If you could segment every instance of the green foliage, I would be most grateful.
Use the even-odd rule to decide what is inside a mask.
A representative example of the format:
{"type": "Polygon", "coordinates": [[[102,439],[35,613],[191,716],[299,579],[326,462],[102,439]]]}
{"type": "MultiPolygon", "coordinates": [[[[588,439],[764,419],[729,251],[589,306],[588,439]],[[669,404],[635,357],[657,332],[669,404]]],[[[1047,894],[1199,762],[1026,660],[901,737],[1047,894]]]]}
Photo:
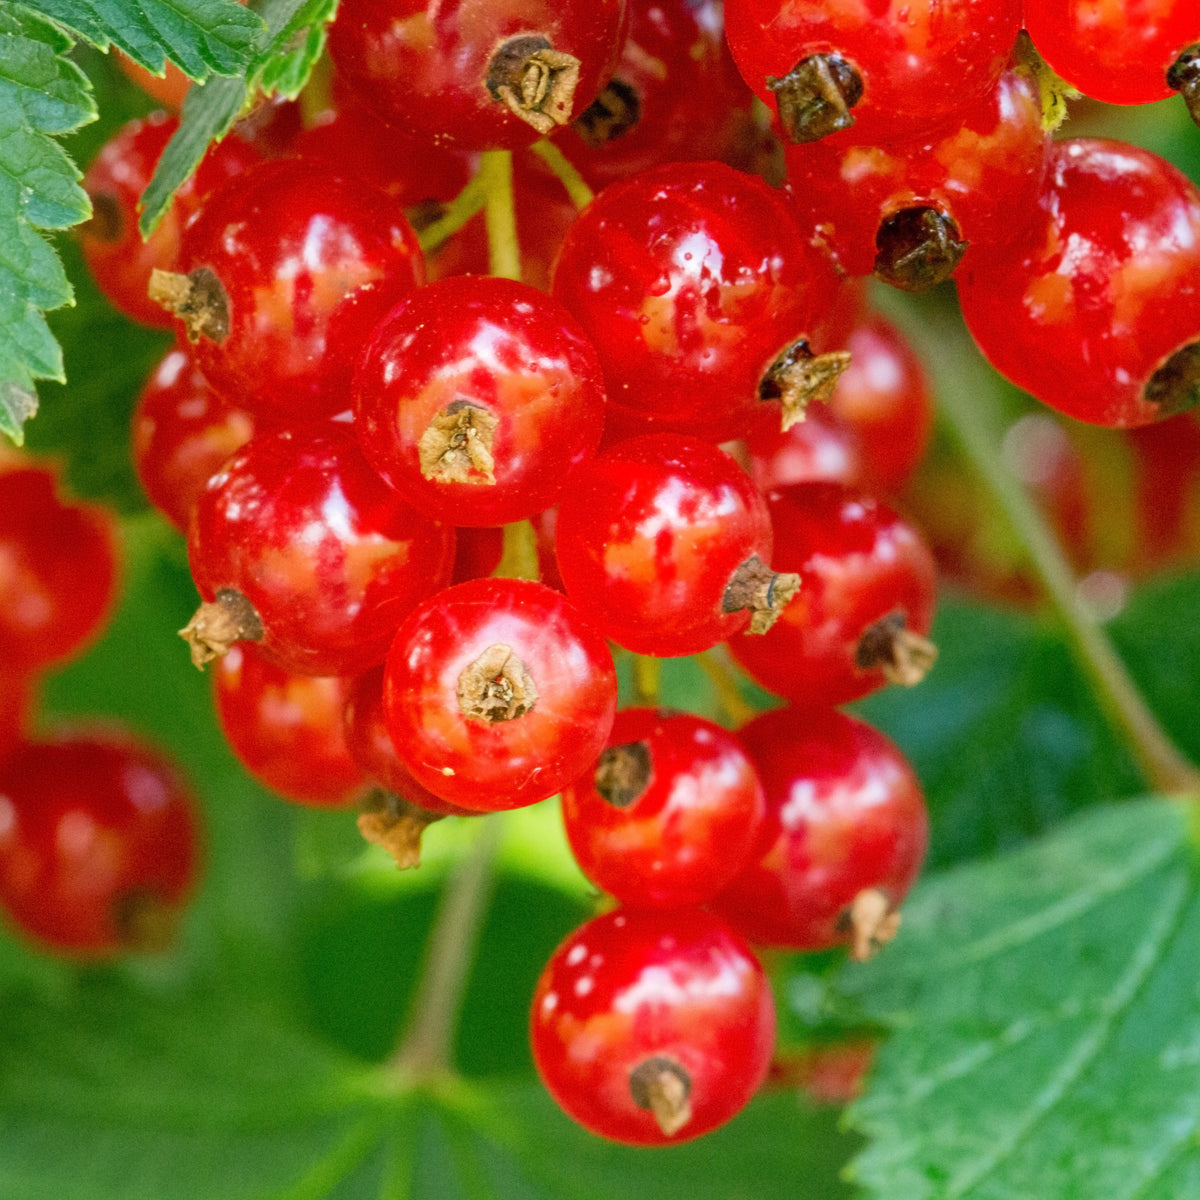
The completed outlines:
{"type": "Polygon", "coordinates": [[[73,43],[60,29],[22,6],[10,4],[0,9],[0,431],[19,443],[24,423],[37,409],[35,380],[63,377],[61,354],[42,313],[71,302],[72,292],[61,264],[39,231],[61,230],[86,218],[91,210],[76,169],[54,139],[96,118],[86,78],[64,56],[73,43]]]}
{"type": "Polygon", "coordinates": [[[336,9],[336,0],[266,0],[261,10],[267,28],[265,39],[250,61],[242,77],[214,79],[190,91],[183,108],[181,124],[165,150],[144,197],[140,224],[144,234],[152,230],[166,210],[176,189],[194,172],[209,144],[223,137],[259,94],[295,97],[303,86],[324,47],[324,26],[336,9]]]}
{"type": "Polygon", "coordinates": [[[1148,801],[1097,810],[1077,818],[1037,845],[985,864],[964,867],[928,881],[906,908],[904,933],[890,952],[864,968],[846,972],[845,984],[871,1013],[897,1031],[881,1053],[869,1095],[854,1107],[852,1120],[871,1142],[854,1166],[853,1177],[880,1200],[1094,1200],[1168,1200],[1196,1195],[1200,1189],[1200,1010],[1196,1003],[1196,948],[1200,943],[1200,877],[1183,804],[1148,801]]]}

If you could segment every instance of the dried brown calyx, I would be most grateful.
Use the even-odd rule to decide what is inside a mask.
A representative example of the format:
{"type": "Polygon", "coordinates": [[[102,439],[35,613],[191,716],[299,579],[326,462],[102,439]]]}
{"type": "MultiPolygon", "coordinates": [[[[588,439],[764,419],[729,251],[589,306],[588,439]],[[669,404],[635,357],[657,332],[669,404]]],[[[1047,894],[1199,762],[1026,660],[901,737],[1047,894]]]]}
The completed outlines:
{"type": "Polygon", "coordinates": [[[799,339],[782,351],[764,373],[758,387],[758,398],[763,401],[779,401],[781,405],[781,428],[785,431],[804,418],[808,405],[814,401],[829,399],[839,378],[850,364],[851,357],[848,351],[833,351],[820,354],[814,353],[806,339],[799,339]]]}
{"type": "Polygon", "coordinates": [[[88,194],[92,207],[92,215],[80,228],[81,232],[100,241],[109,242],[117,242],[122,236],[124,225],[121,207],[116,197],[107,192],[97,192],[88,194]]]}
{"type": "Polygon", "coordinates": [[[1166,76],[1167,85],[1180,93],[1194,122],[1200,127],[1200,42],[1185,48],[1168,70],[1166,76]]]}
{"type": "Polygon", "coordinates": [[[202,603],[187,625],[179,634],[189,644],[192,663],[201,670],[208,662],[225,655],[236,641],[261,641],[264,635],[262,621],[246,596],[235,589],[221,589],[216,594],[214,601],[202,603]]]}
{"type": "Polygon", "coordinates": [[[582,63],[572,55],[555,50],[547,38],[538,33],[510,38],[502,43],[490,60],[485,84],[492,97],[544,136],[557,127],[569,123],[582,63]]]}
{"type": "Polygon", "coordinates": [[[435,415],[419,439],[418,455],[423,477],[431,481],[495,485],[493,446],[499,419],[492,413],[466,400],[456,400],[435,415]]]}
{"type": "Polygon", "coordinates": [[[425,829],[431,824],[442,819],[443,814],[435,814],[391,793],[376,791],[370,797],[364,810],[357,818],[357,827],[365,840],[383,848],[391,855],[400,870],[420,866],[421,841],[425,829]]]}
{"type": "Polygon", "coordinates": [[[652,772],[652,764],[649,749],[643,741],[607,747],[598,758],[594,776],[594,785],[597,792],[606,802],[619,809],[629,808],[640,798],[649,783],[652,772]]]}
{"type": "Polygon", "coordinates": [[[663,1135],[671,1138],[686,1126],[693,1116],[690,1101],[691,1079],[684,1067],[673,1059],[665,1056],[655,1056],[642,1061],[629,1075],[630,1096],[640,1109],[651,1112],[663,1135]]]}
{"type": "Polygon", "coordinates": [[[494,643],[461,671],[457,683],[457,697],[460,709],[466,717],[492,724],[517,719],[533,709],[539,697],[533,678],[525,665],[508,645],[494,643]]]}
{"type": "Polygon", "coordinates": [[[614,77],[605,87],[596,99],[571,125],[587,145],[594,147],[600,147],[625,135],[637,125],[641,117],[641,106],[637,90],[624,81],[614,77]]]}
{"type": "Polygon", "coordinates": [[[937,648],[929,639],[907,628],[905,615],[901,612],[893,612],[866,628],[860,636],[856,649],[855,664],[862,671],[880,669],[889,682],[905,686],[914,686],[923,680],[937,659],[937,648]]]}
{"type": "Polygon", "coordinates": [[[124,945],[138,952],[157,953],[169,949],[175,938],[181,914],[180,909],[154,890],[137,888],[114,898],[111,911],[114,924],[124,945]]]}
{"type": "Polygon", "coordinates": [[[1200,403],[1200,340],[1183,347],[1172,354],[1154,373],[1143,389],[1143,396],[1146,401],[1156,405],[1164,417],[1185,411],[1200,403]]]}
{"type": "Polygon", "coordinates": [[[152,272],[148,287],[149,298],[183,321],[189,341],[196,342],[203,336],[220,344],[229,333],[230,315],[228,296],[216,274],[208,267],[199,267],[185,275],[155,268],[152,272]]]}
{"type": "Polygon", "coordinates": [[[877,255],[874,266],[874,274],[883,281],[908,292],[922,292],[948,279],[957,267],[968,247],[953,219],[941,210],[926,205],[899,210],[883,220],[876,234],[877,255]]]}
{"type": "Polygon", "coordinates": [[[895,937],[901,925],[901,914],[892,904],[885,892],[877,888],[868,888],[858,893],[847,910],[842,913],[838,925],[851,935],[850,948],[851,956],[858,961],[865,961],[895,937]]]}
{"type": "Polygon", "coordinates": [[[797,594],[800,584],[800,576],[793,573],[776,573],[753,554],[733,574],[723,596],[722,612],[733,613],[748,610],[753,614],[747,632],[753,634],[764,634],[771,628],[784,608],[797,594]]]}
{"type": "Polygon", "coordinates": [[[776,96],[781,126],[786,137],[794,143],[811,142],[852,126],[855,118],[850,111],[862,98],[863,84],[859,72],[848,60],[836,53],[822,53],[803,58],[788,74],[779,78],[768,75],[765,86],[776,96]]]}

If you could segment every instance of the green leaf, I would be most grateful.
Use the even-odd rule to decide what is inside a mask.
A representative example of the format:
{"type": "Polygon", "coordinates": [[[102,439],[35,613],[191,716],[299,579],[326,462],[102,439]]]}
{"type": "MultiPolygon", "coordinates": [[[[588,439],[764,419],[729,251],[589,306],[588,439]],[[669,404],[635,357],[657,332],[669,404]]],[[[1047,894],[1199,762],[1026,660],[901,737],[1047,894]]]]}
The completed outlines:
{"type": "Polygon", "coordinates": [[[846,971],[845,986],[896,1032],[880,1053],[870,1093],[851,1110],[852,1123],[871,1139],[852,1176],[879,1200],[1180,1200],[1200,1194],[1200,1010],[1195,951],[1200,944],[1200,874],[1185,807],[1177,802],[1141,801],[1082,814],[1040,844],[983,865],[958,868],[925,882],[909,902],[900,938],[871,964],[846,971]]]}
{"type": "Polygon", "coordinates": [[[610,1146],[572,1126],[537,1085],[527,1080],[408,1087],[384,1069],[366,1068],[318,1044],[276,1012],[223,996],[138,998],[106,978],[86,978],[69,1002],[53,1004],[18,998],[7,1003],[0,1029],[0,1194],[24,1200],[193,1200],[450,1200],[485,1197],[501,1200],[608,1200],[621,1194],[718,1200],[835,1200],[844,1192],[830,1181],[855,1143],[834,1133],[831,1113],[804,1108],[786,1093],[761,1099],[725,1130],[693,1144],[656,1152],[610,1146]]]}
{"type": "Polygon", "coordinates": [[[183,105],[181,124],[164,151],[154,175],[142,199],[141,228],[144,236],[151,232],[168,207],[176,189],[192,175],[210,143],[225,136],[259,92],[295,97],[303,86],[324,47],[324,26],[336,10],[336,0],[267,0],[260,11],[267,28],[266,36],[247,66],[243,77],[213,79],[191,90],[183,105]]]}
{"type": "Polygon", "coordinates": [[[96,112],[86,77],[64,56],[73,43],[56,27],[19,4],[0,7],[0,432],[21,443],[24,423],[37,410],[36,379],[63,379],[61,353],[42,314],[72,301],[72,291],[59,261],[40,231],[64,229],[88,217],[91,207],[78,181],[81,175],[55,139],[96,118],[96,112]]]}
{"type": "Polygon", "coordinates": [[[262,22],[254,12],[232,0],[139,0],[135,5],[126,0],[27,0],[27,5],[101,49],[115,45],[144,67],[161,74],[167,60],[171,61],[193,79],[204,79],[211,72],[231,76],[245,69],[262,29],[262,22]]]}
{"type": "Polygon", "coordinates": [[[1113,733],[1058,633],[1029,615],[999,610],[944,597],[933,633],[941,654],[929,676],[915,690],[889,688],[859,706],[860,715],[894,737],[918,770],[930,809],[932,833],[928,869],[990,854],[1028,840],[1085,806],[1139,793],[1144,788],[1132,761],[1113,733]]]}

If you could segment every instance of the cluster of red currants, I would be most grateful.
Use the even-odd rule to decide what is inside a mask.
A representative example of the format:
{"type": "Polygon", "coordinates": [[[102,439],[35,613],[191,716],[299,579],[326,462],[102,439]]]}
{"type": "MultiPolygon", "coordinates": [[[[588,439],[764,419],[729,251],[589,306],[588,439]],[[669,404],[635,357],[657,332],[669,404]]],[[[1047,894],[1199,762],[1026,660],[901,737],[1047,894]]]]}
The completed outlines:
{"type": "MultiPolygon", "coordinates": [[[[561,793],[569,840],[584,873],[621,905],[575,932],[548,964],[533,1003],[534,1055],[546,1084],[568,1113],[599,1134],[641,1144],[698,1136],[732,1117],[766,1078],[775,1039],[771,990],[748,944],[868,953],[891,936],[926,847],[926,814],[914,773],[888,739],[836,708],[890,682],[917,683],[933,661],[934,561],[917,532],[874,495],[899,488],[917,462],[930,416],[919,369],[898,333],[864,306],[863,275],[918,290],[958,274],[970,326],[998,365],[1052,404],[1093,420],[1137,424],[1194,403],[1200,371],[1200,195],[1169,165],[1115,143],[1050,142],[1035,68],[1012,58],[1022,21],[1020,0],[931,0],[874,6],[727,0],[728,46],[716,0],[508,0],[483,6],[415,0],[344,0],[328,43],[335,72],[303,113],[277,106],[214,150],[149,242],[136,240],[135,205],[175,118],[132,122],[105,149],[85,180],[97,212],[82,241],[97,282],[132,317],[186,331],[143,392],[133,433],[137,468],[151,499],[185,533],[202,606],[184,631],[198,665],[214,660],[217,707],[231,744],[250,770],[285,796],[315,805],[355,802],[374,784],[359,828],[408,864],[421,828],[441,816],[510,810],[561,793]],[[717,646],[784,704],[731,733],[710,721],[644,704],[619,711],[612,645],[631,656],[698,655],[721,678],[717,646]],[[771,135],[757,119],[753,91],[778,115],[788,184],[772,186],[771,135]]],[[[1163,0],[1164,78],[1194,98],[1197,20],[1163,0]]]]}
{"type": "Polygon", "coordinates": [[[109,725],[66,726],[36,738],[31,728],[39,675],[83,650],[106,624],[114,601],[119,573],[116,533],[112,517],[104,509],[63,498],[54,469],[14,454],[0,458],[0,907],[16,926],[45,948],[82,958],[100,958],[124,951],[156,949],[166,944],[196,878],[199,857],[197,817],[190,792],[171,761],[124,729],[109,725]]]}

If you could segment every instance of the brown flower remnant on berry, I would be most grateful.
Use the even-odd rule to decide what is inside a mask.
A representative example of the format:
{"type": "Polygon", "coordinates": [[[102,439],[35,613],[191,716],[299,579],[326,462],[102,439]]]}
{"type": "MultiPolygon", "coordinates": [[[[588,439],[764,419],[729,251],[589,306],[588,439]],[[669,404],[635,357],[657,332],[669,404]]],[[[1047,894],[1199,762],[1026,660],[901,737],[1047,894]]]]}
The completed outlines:
{"type": "Polygon", "coordinates": [[[469,718],[490,723],[517,719],[532,710],[538,700],[538,691],[528,668],[508,645],[494,644],[486,649],[460,673],[457,683],[457,697],[461,711],[469,718]]]}
{"type": "Polygon", "coordinates": [[[663,1056],[656,1056],[645,1060],[631,1072],[629,1079],[631,1097],[639,1108],[650,1111],[664,1136],[672,1137],[687,1125],[693,1115],[690,1103],[691,1080],[685,1069],[673,1059],[663,1056]]]}
{"type": "Polygon", "coordinates": [[[544,136],[570,121],[575,92],[579,82],[581,63],[575,56],[554,49],[548,39],[541,35],[523,35],[509,39],[500,45],[490,61],[485,84],[492,97],[544,136]]]}
{"type": "Polygon", "coordinates": [[[855,664],[861,671],[881,669],[888,682],[906,686],[914,686],[923,680],[937,659],[937,648],[930,640],[907,628],[905,616],[902,612],[894,612],[865,628],[856,647],[855,664]]]}
{"type": "Polygon", "coordinates": [[[189,645],[193,664],[200,670],[209,662],[225,655],[236,641],[261,641],[264,635],[262,622],[249,600],[237,589],[221,589],[216,594],[215,601],[202,603],[185,628],[178,633],[189,645]]]}
{"type": "Polygon", "coordinates": [[[747,632],[751,634],[764,634],[771,628],[784,608],[797,594],[800,584],[800,576],[793,573],[776,573],[754,554],[740,566],[731,578],[723,595],[722,612],[729,613],[750,610],[752,617],[747,632]]]}
{"type": "Polygon", "coordinates": [[[432,481],[495,485],[493,446],[499,419],[489,411],[462,400],[453,402],[435,416],[422,434],[418,444],[418,455],[423,477],[432,481]]]}

